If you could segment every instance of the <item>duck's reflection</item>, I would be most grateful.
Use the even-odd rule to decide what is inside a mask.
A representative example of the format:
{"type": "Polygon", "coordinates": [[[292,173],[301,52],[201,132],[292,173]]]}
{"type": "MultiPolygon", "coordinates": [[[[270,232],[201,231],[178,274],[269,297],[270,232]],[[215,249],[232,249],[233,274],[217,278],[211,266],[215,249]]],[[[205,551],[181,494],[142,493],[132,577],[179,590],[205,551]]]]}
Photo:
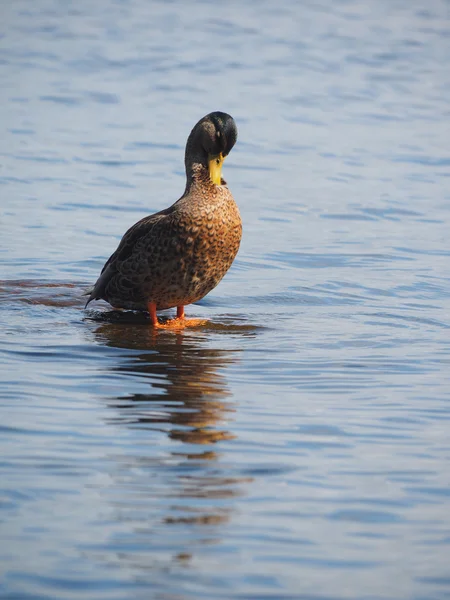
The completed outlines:
{"type": "MultiPolygon", "coordinates": [[[[123,419],[129,424],[160,426],[172,439],[196,445],[209,445],[222,440],[233,439],[233,434],[220,427],[235,409],[230,401],[223,401],[231,395],[224,374],[227,365],[237,361],[238,349],[226,350],[210,348],[197,337],[183,332],[155,332],[147,326],[114,324],[109,323],[101,326],[95,331],[96,339],[110,346],[141,350],[128,356],[126,360],[113,367],[116,372],[129,374],[132,379],[148,380],[148,393],[137,392],[112,400],[110,405],[119,410],[119,420],[123,419]]],[[[181,453],[187,457],[199,458],[199,453],[187,450],[181,453]]],[[[214,451],[201,452],[204,458],[214,458],[214,451]]]]}
{"type": "MultiPolygon", "coordinates": [[[[233,440],[236,436],[228,430],[226,423],[232,421],[236,408],[232,401],[226,373],[228,367],[239,360],[240,349],[229,345],[230,339],[239,339],[240,334],[249,335],[248,329],[231,328],[232,335],[219,344],[229,349],[211,347],[211,336],[207,331],[155,332],[146,324],[104,323],[94,331],[97,342],[127,350],[112,367],[113,371],[130,377],[130,393],[108,399],[108,405],[114,409],[113,421],[138,431],[140,443],[139,453],[116,458],[115,499],[113,503],[120,521],[137,521],[139,525],[134,531],[141,545],[143,533],[148,544],[147,552],[153,556],[155,549],[161,542],[161,524],[164,524],[164,544],[170,546],[171,559],[186,561],[197,544],[214,543],[220,539],[220,526],[230,518],[234,497],[243,493],[248,477],[230,469],[217,450],[223,440],[233,440]],[[192,526],[201,526],[197,533],[193,533],[192,526]],[[149,508],[154,517],[149,519],[149,508]],[[141,391],[144,383],[148,390],[141,391]]],[[[130,559],[136,567],[141,561],[134,553],[130,559]]],[[[149,567],[149,556],[142,563],[149,567]]]]}

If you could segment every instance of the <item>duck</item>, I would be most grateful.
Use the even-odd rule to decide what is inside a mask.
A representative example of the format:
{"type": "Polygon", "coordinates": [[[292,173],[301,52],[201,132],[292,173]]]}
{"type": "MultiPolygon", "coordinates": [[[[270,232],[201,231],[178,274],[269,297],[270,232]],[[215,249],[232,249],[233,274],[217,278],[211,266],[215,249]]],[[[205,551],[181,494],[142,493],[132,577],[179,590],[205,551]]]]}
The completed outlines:
{"type": "Polygon", "coordinates": [[[89,295],[85,308],[94,300],[104,300],[116,309],[145,310],[150,314],[150,322],[153,327],[187,326],[189,321],[185,317],[185,306],[199,301],[218,285],[231,266],[238,252],[242,236],[242,222],[238,207],[226,182],[222,177],[222,164],[237,141],[237,128],[234,119],[227,113],[215,111],[203,117],[193,128],[187,140],[185,154],[186,185],[183,195],[170,207],[143,218],[126,231],[115,251],[106,262],[93,288],[85,295],[89,295]],[[156,312],[177,307],[176,317],[164,323],[160,323],[156,312]]]}

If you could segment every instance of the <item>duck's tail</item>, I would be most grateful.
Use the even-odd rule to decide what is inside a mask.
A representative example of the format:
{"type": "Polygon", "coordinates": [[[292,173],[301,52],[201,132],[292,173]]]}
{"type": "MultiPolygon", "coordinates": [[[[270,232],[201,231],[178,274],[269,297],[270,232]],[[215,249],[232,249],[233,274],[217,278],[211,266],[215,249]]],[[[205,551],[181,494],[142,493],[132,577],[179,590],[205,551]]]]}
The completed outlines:
{"type": "Polygon", "coordinates": [[[83,296],[88,296],[89,294],[89,297],[86,303],[84,308],[86,309],[88,305],[91,301],[95,299],[94,294],[94,288],[92,288],[83,293],[83,296]]]}

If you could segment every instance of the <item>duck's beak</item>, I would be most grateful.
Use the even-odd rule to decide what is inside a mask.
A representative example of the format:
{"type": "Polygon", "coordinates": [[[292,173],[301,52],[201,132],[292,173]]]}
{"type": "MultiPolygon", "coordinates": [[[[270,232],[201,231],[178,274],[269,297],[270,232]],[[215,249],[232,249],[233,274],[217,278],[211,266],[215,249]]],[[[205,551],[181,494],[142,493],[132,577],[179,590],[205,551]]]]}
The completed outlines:
{"type": "Polygon", "coordinates": [[[208,165],[210,177],[212,182],[217,185],[221,185],[222,171],[222,165],[225,157],[221,153],[216,155],[208,155],[208,165]]]}

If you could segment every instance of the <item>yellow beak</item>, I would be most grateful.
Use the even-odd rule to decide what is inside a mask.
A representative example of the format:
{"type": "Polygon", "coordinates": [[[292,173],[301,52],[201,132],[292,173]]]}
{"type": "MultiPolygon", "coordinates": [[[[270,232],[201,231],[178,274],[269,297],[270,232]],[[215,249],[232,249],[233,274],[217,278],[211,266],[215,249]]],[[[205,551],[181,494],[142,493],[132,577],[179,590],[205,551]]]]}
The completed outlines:
{"type": "Polygon", "coordinates": [[[215,155],[208,155],[208,164],[210,177],[212,182],[217,185],[221,185],[222,171],[222,167],[224,159],[222,153],[215,155]]]}

